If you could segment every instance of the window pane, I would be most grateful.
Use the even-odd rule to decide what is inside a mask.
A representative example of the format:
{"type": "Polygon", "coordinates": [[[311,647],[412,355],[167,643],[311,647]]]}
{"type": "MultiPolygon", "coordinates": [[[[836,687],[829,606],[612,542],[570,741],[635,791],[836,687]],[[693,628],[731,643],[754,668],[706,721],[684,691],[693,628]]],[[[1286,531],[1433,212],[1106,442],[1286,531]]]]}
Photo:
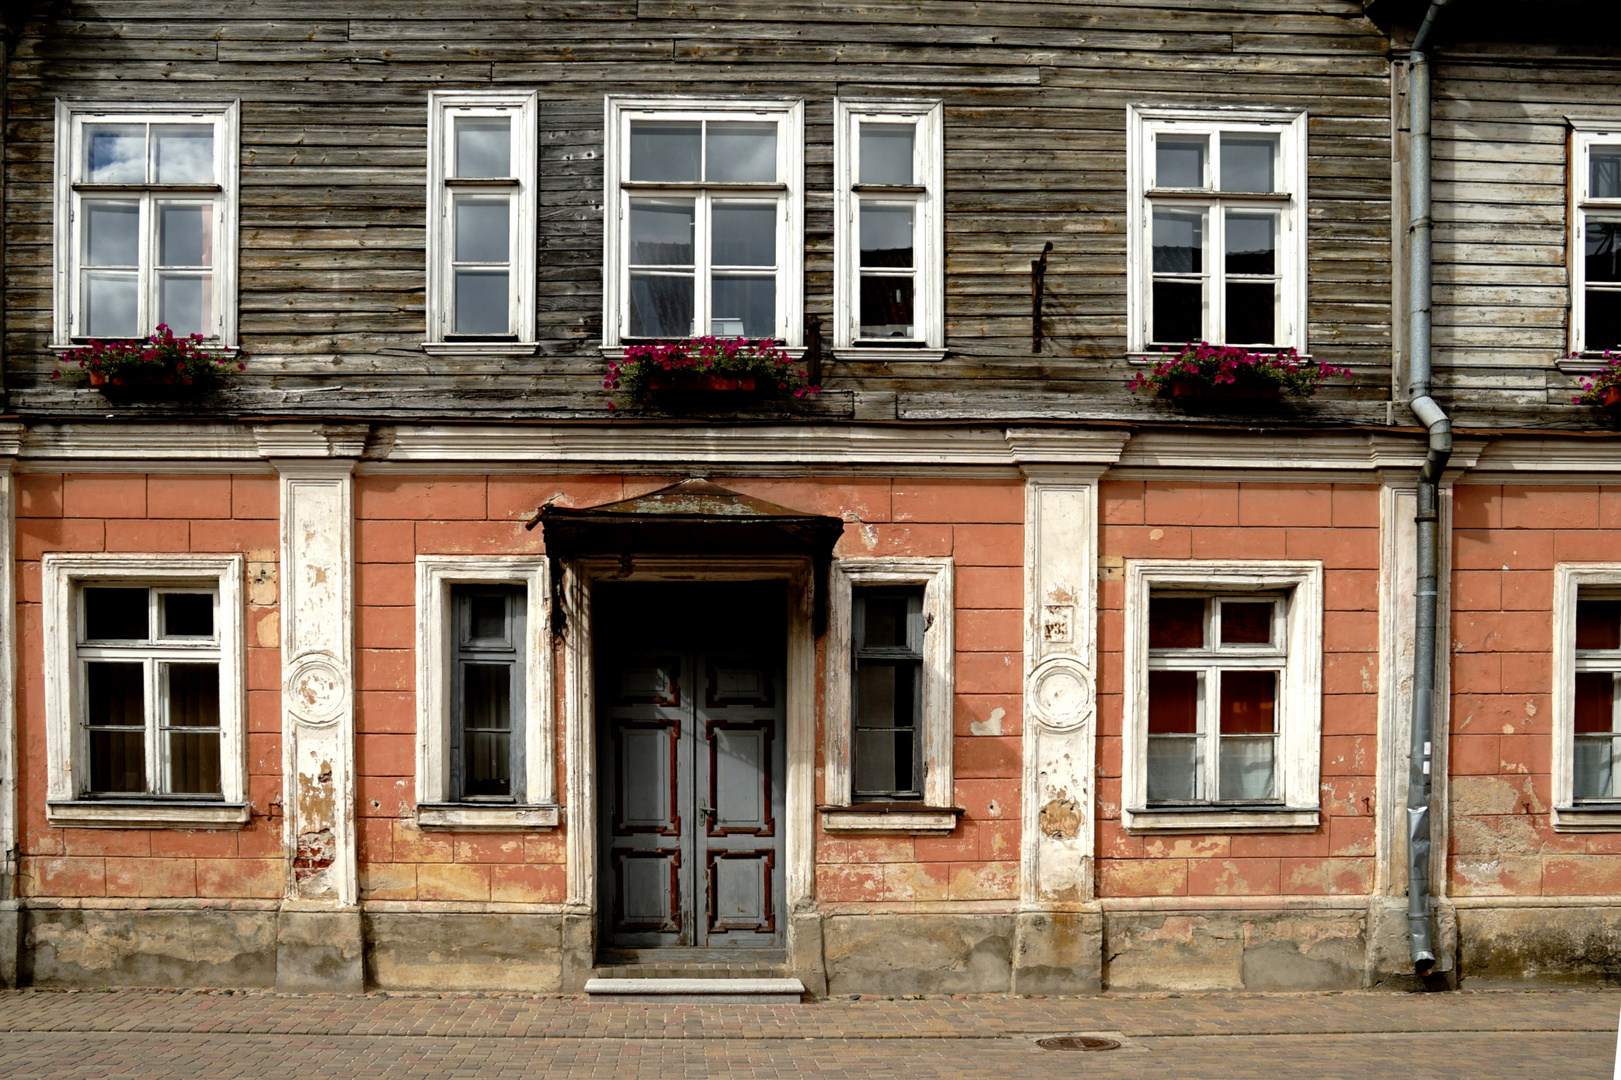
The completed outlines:
{"type": "Polygon", "coordinates": [[[915,123],[896,124],[864,122],[859,122],[859,175],[857,182],[863,184],[887,184],[910,185],[915,183],[914,162],[915,123]]]}
{"type": "Polygon", "coordinates": [[[137,279],[134,272],[86,271],[83,280],[83,332],[88,336],[100,338],[126,338],[138,335],[138,292],[137,279]]]}
{"type": "Polygon", "coordinates": [[[775,292],[775,278],[771,276],[717,276],[712,279],[712,323],[710,332],[718,336],[744,336],[752,338],[771,338],[777,335],[775,292]]]}
{"type": "Polygon", "coordinates": [[[914,777],[914,731],[904,730],[856,730],[853,749],[853,789],[857,796],[871,797],[913,793],[917,790],[914,777]]]}
{"type": "Polygon", "coordinates": [[[455,117],[454,122],[455,161],[453,175],[458,178],[506,178],[514,175],[511,162],[511,117],[455,117]]]}
{"type": "Polygon", "coordinates": [[[1616,787],[1616,766],[1621,753],[1621,738],[1584,736],[1576,738],[1574,747],[1573,794],[1576,799],[1613,798],[1619,796],[1616,787]]]}
{"type": "Polygon", "coordinates": [[[217,795],[221,793],[220,767],[220,734],[216,731],[200,731],[196,732],[171,730],[168,735],[169,769],[169,789],[171,793],[217,795]]]}
{"type": "Polygon", "coordinates": [[[457,262],[506,263],[510,256],[510,199],[505,196],[465,196],[455,199],[455,258],[457,262]]]}
{"type": "Polygon", "coordinates": [[[1223,800],[1262,800],[1276,798],[1275,768],[1276,738],[1271,736],[1238,738],[1224,737],[1220,740],[1218,768],[1219,774],[1219,798],[1223,800]]]}
{"type": "Polygon", "coordinates": [[[633,273],[630,280],[629,336],[636,337],[674,338],[689,336],[693,331],[694,305],[693,277],[689,275],[680,276],[633,273]]]}
{"type": "Polygon", "coordinates": [[[1224,670],[1221,675],[1219,730],[1222,735],[1271,734],[1275,732],[1275,708],[1277,673],[1273,671],[1224,670]]]}
{"type": "Polygon", "coordinates": [[[511,673],[508,665],[468,664],[463,667],[464,707],[463,717],[464,791],[465,795],[506,796],[511,795],[511,673]]]}
{"type": "Polygon", "coordinates": [[[161,595],[161,606],[163,614],[163,635],[173,637],[212,637],[214,630],[214,595],[207,593],[170,593],[161,595]]]}
{"type": "Polygon", "coordinates": [[[1242,192],[1271,192],[1275,190],[1274,171],[1274,160],[1278,144],[1277,135],[1264,136],[1224,134],[1221,138],[1221,187],[1223,191],[1242,192]]]}
{"type": "Polygon", "coordinates": [[[883,727],[906,726],[911,722],[910,709],[904,709],[907,688],[901,674],[909,670],[910,664],[904,667],[880,662],[864,661],[859,663],[855,675],[856,700],[855,705],[856,727],[883,727]]]}
{"type": "Polygon", "coordinates": [[[916,337],[914,296],[915,284],[913,277],[896,277],[870,275],[860,278],[860,337],[865,338],[893,338],[908,339],[916,337]]]}
{"type": "Polygon", "coordinates": [[[909,614],[921,601],[920,594],[916,599],[900,595],[867,594],[858,598],[861,624],[858,630],[858,647],[864,649],[908,649],[913,648],[909,633],[909,614]]]}
{"type": "Polygon", "coordinates": [[[1574,730],[1577,734],[1608,733],[1614,731],[1614,674],[1609,672],[1582,672],[1575,675],[1574,730]]]}
{"type": "Polygon", "coordinates": [[[144,727],[144,670],[142,664],[123,662],[95,662],[87,664],[87,720],[91,727],[144,727]]]}
{"type": "Polygon", "coordinates": [[[1595,146],[1590,149],[1589,188],[1589,198],[1621,198],[1621,146],[1595,146]]]}
{"type": "Polygon", "coordinates": [[[1587,289],[1585,295],[1584,345],[1589,350],[1613,349],[1621,345],[1621,291],[1610,291],[1587,289]]]}
{"type": "Polygon", "coordinates": [[[144,640],[149,639],[148,590],[144,588],[114,588],[93,587],[84,589],[85,617],[85,641],[144,640]]]}
{"type": "Polygon", "coordinates": [[[1156,171],[1155,186],[1166,188],[1205,188],[1204,169],[1207,141],[1203,138],[1192,139],[1162,136],[1156,137],[1156,171]]]}
{"type": "Polygon", "coordinates": [[[145,183],[145,126],[140,124],[90,124],[85,126],[85,183],[145,183]]]}
{"type": "Polygon", "coordinates": [[[1275,285],[1270,282],[1229,282],[1226,286],[1226,344],[1269,345],[1274,342],[1276,335],[1275,304],[1275,285]]]}
{"type": "Polygon", "coordinates": [[[1195,734],[1200,730],[1199,717],[1199,674],[1193,671],[1150,671],[1149,676],[1149,734],[1195,734]]]}
{"type": "Polygon", "coordinates": [[[1155,273],[1201,273],[1203,269],[1203,214],[1192,212],[1156,209],[1153,214],[1153,269],[1155,273]]]}
{"type": "Polygon", "coordinates": [[[178,274],[167,273],[160,275],[158,321],[168,326],[176,336],[183,337],[196,333],[207,335],[212,328],[210,319],[212,278],[198,274],[178,274]]]}
{"type": "Polygon", "coordinates": [[[1576,608],[1576,624],[1575,647],[1579,650],[1610,650],[1621,648],[1621,600],[1578,600],[1576,608]]]}
{"type": "Polygon", "coordinates": [[[1194,801],[1201,797],[1201,777],[1203,765],[1203,739],[1194,737],[1150,736],[1148,740],[1147,767],[1147,798],[1150,803],[1171,801],[1178,802],[1194,801]]]}
{"type": "Polygon", "coordinates": [[[464,722],[466,727],[476,729],[511,730],[510,667],[504,664],[466,664],[464,668],[464,722]]]}
{"type": "Polygon", "coordinates": [[[84,217],[84,261],[87,266],[137,266],[139,258],[139,204],[134,202],[87,201],[82,206],[84,217]]]}
{"type": "Polygon", "coordinates": [[[212,266],[213,204],[159,203],[157,208],[159,229],[159,249],[158,266],[193,267],[212,266]]]}
{"type": "Polygon", "coordinates": [[[1223,600],[1220,606],[1220,636],[1222,645],[1241,644],[1270,644],[1273,618],[1273,604],[1269,602],[1239,602],[1223,600]]]}
{"type": "Polygon", "coordinates": [[[455,274],[455,332],[459,334],[506,334],[510,332],[509,277],[507,271],[457,270],[455,274]]]}
{"type": "Polygon", "coordinates": [[[777,123],[768,121],[709,122],[706,158],[706,179],[715,182],[773,182],[778,179],[776,157],[777,123]]]}
{"type": "Polygon", "coordinates": [[[1621,282],[1621,223],[1588,221],[1586,225],[1585,246],[1585,277],[1589,283],[1621,282]]]}
{"type": "Polygon", "coordinates": [[[214,182],[214,149],[213,126],[209,124],[184,124],[180,125],[157,125],[152,128],[154,176],[157,183],[168,184],[194,183],[199,184],[214,182]]]}
{"type": "Polygon", "coordinates": [[[689,182],[699,180],[701,124],[696,122],[634,121],[631,125],[629,178],[633,181],[689,182]]]}
{"type": "Polygon", "coordinates": [[[630,205],[630,261],[632,265],[661,266],[691,266],[694,262],[693,248],[695,223],[695,203],[691,200],[668,200],[632,199],[630,205]]]}
{"type": "Polygon", "coordinates": [[[733,266],[774,267],[776,263],[777,209],[775,204],[718,202],[712,207],[712,266],[733,266]]]}
{"type": "Polygon", "coordinates": [[[508,602],[506,594],[475,593],[469,596],[469,636],[471,641],[505,643],[509,641],[507,620],[508,602]]]}
{"type": "Polygon", "coordinates": [[[1207,601],[1201,598],[1151,597],[1149,609],[1149,645],[1150,649],[1169,648],[1204,648],[1204,621],[1207,601]]]}
{"type": "Polygon", "coordinates": [[[859,222],[860,238],[860,265],[864,268],[911,268],[914,264],[914,205],[871,205],[863,203],[860,208],[859,222]]]}
{"type": "Polygon", "coordinates": [[[1177,344],[1200,341],[1204,338],[1203,319],[1203,288],[1201,284],[1175,281],[1155,281],[1153,287],[1153,314],[1152,341],[1177,344]]]}
{"type": "Polygon", "coordinates": [[[142,665],[137,663],[91,663],[86,665],[86,718],[90,731],[90,790],[103,793],[141,793],[145,792],[144,677],[142,665]]]}
{"type": "Polygon", "coordinates": [[[1226,228],[1225,247],[1225,268],[1229,274],[1272,275],[1275,271],[1275,216],[1268,214],[1250,214],[1228,213],[1225,219],[1226,228]]]}
{"type": "Polygon", "coordinates": [[[220,721],[219,672],[217,663],[172,663],[167,665],[169,699],[168,706],[168,722],[171,727],[191,727],[218,728],[220,721]]]}
{"type": "Polygon", "coordinates": [[[168,705],[169,783],[171,792],[195,794],[220,794],[219,676],[217,664],[169,664],[167,668],[169,700],[168,705]],[[187,728],[213,730],[175,730],[187,728]]]}

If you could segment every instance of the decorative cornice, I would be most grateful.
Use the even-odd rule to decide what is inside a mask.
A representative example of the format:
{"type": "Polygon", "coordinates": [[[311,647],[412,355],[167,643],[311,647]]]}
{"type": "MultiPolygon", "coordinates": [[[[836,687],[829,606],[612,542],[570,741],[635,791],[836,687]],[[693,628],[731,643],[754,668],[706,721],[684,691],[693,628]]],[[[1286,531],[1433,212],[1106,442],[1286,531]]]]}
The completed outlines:
{"type": "Polygon", "coordinates": [[[21,423],[0,423],[0,457],[8,458],[17,456],[21,451],[22,443],[25,436],[25,428],[21,423]]]}
{"type": "Polygon", "coordinates": [[[283,423],[279,424],[255,424],[252,430],[258,455],[264,458],[358,458],[364,450],[371,429],[369,425],[326,425],[306,423],[283,423]]]}

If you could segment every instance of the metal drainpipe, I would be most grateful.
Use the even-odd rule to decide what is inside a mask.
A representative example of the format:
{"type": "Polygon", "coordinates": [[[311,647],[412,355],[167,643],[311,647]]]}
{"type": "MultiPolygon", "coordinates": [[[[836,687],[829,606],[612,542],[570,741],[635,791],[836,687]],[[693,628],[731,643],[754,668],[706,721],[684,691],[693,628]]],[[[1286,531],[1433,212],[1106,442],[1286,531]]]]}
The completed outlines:
{"type": "Polygon", "coordinates": [[[1423,51],[1438,15],[1449,0],[1432,0],[1411,48],[1409,59],[1409,223],[1410,245],[1409,282],[1409,406],[1429,432],[1428,451],[1417,482],[1417,573],[1414,666],[1410,736],[1410,768],[1407,801],[1408,849],[1408,915],[1410,950],[1416,974],[1425,976],[1435,965],[1430,919],[1430,814],[1432,743],[1435,714],[1439,545],[1439,479],[1453,449],[1449,417],[1430,395],[1431,365],[1431,105],[1429,61],[1423,51]]]}

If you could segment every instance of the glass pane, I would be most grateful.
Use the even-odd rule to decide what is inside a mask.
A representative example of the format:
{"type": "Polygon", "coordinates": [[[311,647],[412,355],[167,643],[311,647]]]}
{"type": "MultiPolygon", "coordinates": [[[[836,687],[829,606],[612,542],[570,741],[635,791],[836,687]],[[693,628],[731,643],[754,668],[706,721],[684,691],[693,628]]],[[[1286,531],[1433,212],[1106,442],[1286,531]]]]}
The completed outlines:
{"type": "Polygon", "coordinates": [[[158,321],[168,326],[176,336],[184,337],[194,333],[208,335],[212,328],[210,324],[212,277],[196,274],[165,274],[160,275],[158,321]]]}
{"type": "Polygon", "coordinates": [[[859,122],[859,172],[858,183],[910,185],[915,183],[914,162],[915,123],[896,124],[859,122]]]}
{"type": "Polygon", "coordinates": [[[219,675],[217,663],[173,663],[167,665],[169,697],[168,710],[168,722],[171,727],[191,727],[218,728],[220,720],[219,697],[219,675]]]}
{"type": "Polygon", "coordinates": [[[134,202],[87,201],[81,206],[84,214],[84,261],[87,266],[137,266],[139,257],[139,204],[134,202]]]}
{"type": "Polygon", "coordinates": [[[911,276],[902,277],[867,275],[860,278],[860,336],[865,339],[884,338],[912,339],[916,337],[915,310],[915,282],[911,276]]]}
{"type": "Polygon", "coordinates": [[[777,335],[774,276],[723,277],[718,275],[712,278],[712,320],[711,333],[720,336],[745,336],[751,338],[771,338],[777,335]]]}
{"type": "Polygon", "coordinates": [[[860,208],[859,222],[860,236],[860,265],[865,268],[911,268],[914,264],[914,205],[870,205],[863,203],[860,208]]]}
{"type": "Polygon", "coordinates": [[[1149,609],[1149,645],[1150,649],[1171,648],[1204,648],[1204,621],[1207,601],[1201,598],[1151,597],[1149,609]]]}
{"type": "Polygon", "coordinates": [[[1201,341],[1204,337],[1203,322],[1203,286],[1197,282],[1155,281],[1153,287],[1153,315],[1152,338],[1153,342],[1178,344],[1201,341]]]}
{"type": "Polygon", "coordinates": [[[914,732],[904,730],[856,730],[853,749],[853,786],[855,795],[869,797],[915,793],[913,745],[914,732]]]}
{"type": "Polygon", "coordinates": [[[1171,801],[1178,802],[1194,801],[1201,797],[1201,785],[1203,740],[1196,737],[1152,736],[1148,740],[1147,769],[1147,798],[1150,803],[1171,801]]]}
{"type": "Polygon", "coordinates": [[[142,665],[137,663],[91,663],[86,665],[86,719],[90,730],[90,787],[92,791],[108,793],[141,793],[145,791],[144,676],[142,665]]]}
{"type": "Polygon", "coordinates": [[[1270,275],[1275,272],[1275,216],[1268,214],[1251,214],[1227,213],[1225,220],[1226,229],[1225,244],[1225,268],[1229,274],[1270,275]]]}
{"type": "Polygon", "coordinates": [[[87,336],[99,338],[128,338],[138,334],[138,291],[136,275],[132,272],[87,271],[84,275],[83,284],[84,296],[83,331],[87,336]]]}
{"type": "Polygon", "coordinates": [[[860,626],[858,630],[858,649],[909,649],[913,647],[909,632],[909,613],[920,608],[921,596],[914,598],[898,595],[868,595],[859,598],[860,626]]]}
{"type": "Polygon", "coordinates": [[[1614,674],[1610,672],[1582,672],[1575,675],[1574,730],[1576,734],[1593,734],[1608,733],[1614,731],[1614,674]]]}
{"type": "Polygon", "coordinates": [[[145,793],[144,734],[140,731],[97,730],[89,733],[91,765],[90,790],[99,793],[145,793]]]}
{"type": "Polygon", "coordinates": [[[217,664],[170,664],[168,668],[169,776],[170,790],[177,793],[220,794],[219,680],[217,664]],[[185,731],[178,728],[215,729],[199,731],[185,731]]]}
{"type": "Polygon", "coordinates": [[[168,735],[169,765],[169,791],[173,793],[217,795],[221,793],[220,768],[220,734],[216,731],[204,731],[196,732],[171,730],[168,735]]]}
{"type": "Polygon", "coordinates": [[[454,122],[455,163],[453,175],[458,178],[505,178],[514,176],[511,160],[511,117],[455,117],[454,122]]]}
{"type": "Polygon", "coordinates": [[[1240,602],[1223,600],[1220,606],[1220,636],[1222,645],[1243,644],[1270,644],[1273,621],[1273,604],[1269,602],[1240,602]]]}
{"type": "Polygon", "coordinates": [[[694,290],[692,275],[632,273],[630,281],[629,335],[633,337],[678,338],[693,334],[694,290]]]}
{"type": "Polygon", "coordinates": [[[159,231],[159,252],[158,265],[177,267],[206,267],[212,265],[212,234],[213,212],[212,204],[159,203],[157,208],[159,231]]]}
{"type": "Polygon", "coordinates": [[[1590,149],[1589,198],[1621,198],[1621,146],[1595,146],[1590,149]]]}
{"type": "Polygon", "coordinates": [[[1621,738],[1583,736],[1575,739],[1574,751],[1573,794],[1576,799],[1613,798],[1618,796],[1615,784],[1618,759],[1621,755],[1621,738]]]}
{"type": "Polygon", "coordinates": [[[1276,738],[1272,736],[1238,738],[1224,737],[1220,740],[1218,769],[1219,773],[1219,798],[1223,800],[1263,800],[1276,798],[1275,771],[1276,738]]]}
{"type": "Polygon", "coordinates": [[[1275,286],[1272,282],[1229,282],[1226,286],[1226,344],[1271,345],[1276,337],[1275,286]]]}
{"type": "Polygon", "coordinates": [[[775,267],[776,262],[776,237],[777,209],[775,204],[716,202],[712,209],[712,266],[731,266],[775,267]]]}
{"type": "Polygon", "coordinates": [[[145,126],[138,124],[90,124],[85,126],[85,156],[84,181],[91,183],[145,183],[145,126]]]}
{"type": "Polygon", "coordinates": [[[1275,190],[1274,163],[1278,142],[1276,135],[1246,135],[1224,134],[1221,139],[1221,190],[1235,192],[1271,192],[1275,190]]]}
{"type": "Polygon", "coordinates": [[[1611,349],[1621,346],[1621,291],[1610,291],[1587,289],[1585,295],[1584,346],[1590,350],[1611,349]]]}
{"type": "Polygon", "coordinates": [[[467,796],[511,797],[511,734],[504,731],[477,731],[466,733],[463,794],[467,796]]]}
{"type": "Polygon", "coordinates": [[[1203,273],[1203,213],[1157,209],[1153,212],[1153,269],[1155,273],[1203,273]]]}
{"type": "Polygon", "coordinates": [[[465,270],[455,271],[455,333],[503,335],[510,332],[509,274],[505,271],[465,270]]]}
{"type": "Polygon", "coordinates": [[[511,674],[508,665],[471,664],[463,666],[464,707],[463,747],[464,751],[464,795],[507,796],[511,794],[511,674]]]}
{"type": "Polygon", "coordinates": [[[709,122],[707,132],[706,179],[715,182],[773,182],[778,179],[776,157],[777,123],[769,121],[709,122]]]}
{"type": "Polygon", "coordinates": [[[630,205],[630,261],[632,265],[653,266],[690,266],[694,264],[695,205],[693,200],[670,200],[632,199],[630,205]]]}
{"type": "Polygon", "coordinates": [[[1585,279],[1590,283],[1621,282],[1621,223],[1588,221],[1586,225],[1585,248],[1585,279]]]}
{"type": "Polygon", "coordinates": [[[1199,731],[1199,673],[1192,671],[1150,671],[1149,676],[1149,734],[1193,734],[1199,731]]]}
{"type": "Polygon", "coordinates": [[[1275,671],[1224,670],[1221,675],[1219,730],[1222,735],[1271,734],[1275,732],[1275,710],[1277,675],[1275,671]]]}
{"type": "Polygon", "coordinates": [[[507,613],[508,609],[507,596],[503,594],[474,594],[469,597],[469,636],[472,641],[507,643],[508,639],[507,613]]]}
{"type": "Polygon", "coordinates": [[[855,726],[860,727],[883,727],[906,726],[911,722],[909,712],[899,711],[904,693],[900,677],[901,669],[895,665],[881,662],[864,661],[858,663],[855,675],[855,726]]]}
{"type": "Polygon", "coordinates": [[[84,639],[88,641],[147,640],[149,636],[148,590],[144,588],[113,588],[92,587],[84,589],[85,616],[85,630],[84,639]]]}
{"type": "Polygon", "coordinates": [[[1578,600],[1576,611],[1576,625],[1575,648],[1579,650],[1612,650],[1621,648],[1621,600],[1578,600]]]}
{"type": "Polygon", "coordinates": [[[697,122],[633,121],[631,125],[629,179],[635,181],[690,182],[699,180],[701,124],[697,122]]]}
{"type": "Polygon", "coordinates": [[[471,729],[511,730],[510,667],[504,664],[466,664],[464,668],[464,725],[471,729]]]}
{"type": "Polygon", "coordinates": [[[212,638],[214,630],[214,595],[209,593],[170,593],[161,595],[161,603],[164,636],[212,638]]]}
{"type": "Polygon", "coordinates": [[[213,126],[209,124],[184,124],[180,125],[158,125],[153,127],[152,135],[155,181],[162,184],[202,184],[214,182],[214,149],[213,126]]]}
{"type": "Polygon", "coordinates": [[[1204,167],[1207,143],[1205,138],[1182,138],[1161,135],[1156,138],[1156,173],[1154,186],[1165,188],[1202,188],[1206,186],[1204,167]]]}
{"type": "Polygon", "coordinates": [[[455,258],[457,262],[507,263],[510,256],[510,199],[506,196],[463,196],[455,199],[455,258]]]}

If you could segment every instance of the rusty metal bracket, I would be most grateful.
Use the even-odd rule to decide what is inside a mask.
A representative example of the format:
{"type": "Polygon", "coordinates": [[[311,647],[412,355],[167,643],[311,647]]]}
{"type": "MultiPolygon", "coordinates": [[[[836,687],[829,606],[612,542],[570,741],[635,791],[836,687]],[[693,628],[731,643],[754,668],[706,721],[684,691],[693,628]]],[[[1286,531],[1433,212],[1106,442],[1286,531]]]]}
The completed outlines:
{"type": "Polygon", "coordinates": [[[1042,313],[1048,255],[1054,248],[1052,241],[1047,241],[1038,259],[1032,261],[1031,280],[1032,310],[1032,354],[1038,354],[1042,351],[1043,339],[1042,313]]]}

